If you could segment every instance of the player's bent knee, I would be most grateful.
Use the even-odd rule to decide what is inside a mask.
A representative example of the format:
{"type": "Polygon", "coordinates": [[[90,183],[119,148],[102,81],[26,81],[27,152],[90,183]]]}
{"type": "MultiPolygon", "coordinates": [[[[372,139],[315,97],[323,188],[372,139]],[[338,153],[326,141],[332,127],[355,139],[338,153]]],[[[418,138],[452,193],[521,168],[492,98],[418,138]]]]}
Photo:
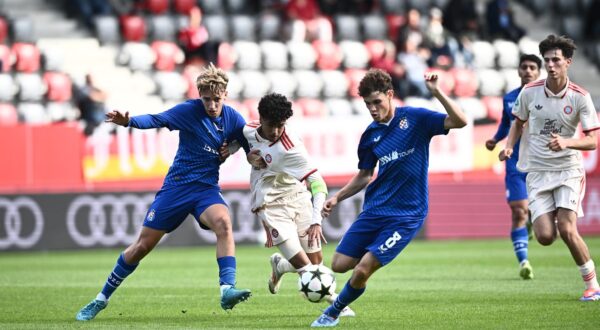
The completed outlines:
{"type": "Polygon", "coordinates": [[[218,236],[227,235],[232,234],[232,227],[230,218],[226,215],[222,216],[220,216],[216,218],[211,221],[211,228],[215,233],[218,236]]]}
{"type": "Polygon", "coordinates": [[[536,232],[536,238],[538,242],[539,243],[544,246],[548,246],[552,244],[554,242],[555,238],[555,236],[554,235],[538,234],[536,232]]]}

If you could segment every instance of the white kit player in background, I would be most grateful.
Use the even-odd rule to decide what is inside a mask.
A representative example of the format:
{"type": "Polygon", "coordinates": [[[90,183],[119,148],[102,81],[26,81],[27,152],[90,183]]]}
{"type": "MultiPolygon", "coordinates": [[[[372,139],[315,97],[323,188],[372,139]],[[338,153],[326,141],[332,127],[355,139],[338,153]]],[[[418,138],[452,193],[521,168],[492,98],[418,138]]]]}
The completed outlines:
{"type": "Polygon", "coordinates": [[[522,134],[519,158],[517,166],[520,171],[528,173],[526,183],[528,192],[529,208],[532,214],[533,228],[538,242],[543,245],[551,245],[557,237],[557,230],[570,251],[573,258],[578,267],[586,287],[580,301],[593,301],[600,300],[600,288],[596,277],[595,266],[587,246],[577,230],[577,218],[583,216],[582,203],[585,191],[585,172],[583,168],[581,150],[594,150],[597,146],[596,130],[600,128],[596,112],[589,93],[569,80],[567,73],[576,47],[572,39],[550,35],[540,43],[539,48],[544,60],[548,76],[545,80],[540,80],[530,83],[524,87],[516,101],[512,113],[516,117],[511,127],[506,147],[499,155],[500,160],[505,160],[511,157],[515,143],[522,134]],[[581,122],[584,137],[576,136],[577,128],[581,122]],[[530,123],[524,128],[526,122],[530,123]]]}

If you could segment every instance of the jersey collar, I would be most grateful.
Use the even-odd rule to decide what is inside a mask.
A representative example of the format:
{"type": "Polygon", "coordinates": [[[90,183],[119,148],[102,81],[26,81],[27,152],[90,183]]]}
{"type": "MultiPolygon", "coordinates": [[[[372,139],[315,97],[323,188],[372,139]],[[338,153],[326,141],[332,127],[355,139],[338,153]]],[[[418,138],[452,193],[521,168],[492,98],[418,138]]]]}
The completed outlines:
{"type": "Polygon", "coordinates": [[[544,91],[547,98],[564,98],[568,90],[570,84],[570,80],[567,76],[567,82],[563,90],[560,91],[556,94],[553,93],[547,86],[547,79],[546,82],[544,84],[544,91]]]}

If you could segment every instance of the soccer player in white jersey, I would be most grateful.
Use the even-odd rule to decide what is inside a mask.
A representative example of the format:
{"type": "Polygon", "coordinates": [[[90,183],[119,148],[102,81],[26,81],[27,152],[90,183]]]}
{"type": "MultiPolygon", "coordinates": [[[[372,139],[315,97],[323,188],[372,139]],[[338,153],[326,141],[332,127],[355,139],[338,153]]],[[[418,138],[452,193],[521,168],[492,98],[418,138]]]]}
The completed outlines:
{"type": "MultiPolygon", "coordinates": [[[[258,105],[260,118],[259,122],[251,122],[244,127],[243,134],[251,150],[247,159],[253,166],[251,173],[251,203],[252,211],[257,214],[265,229],[267,236],[267,247],[277,246],[281,253],[275,253],[270,258],[272,273],[267,284],[272,295],[278,292],[283,274],[291,272],[301,274],[312,264],[318,265],[322,263],[321,241],[326,242],[322,232],[321,223],[322,219],[321,211],[328,192],[326,184],[317,169],[311,162],[301,139],[286,127],[286,122],[293,114],[291,102],[281,94],[273,93],[262,97],[258,105]]],[[[344,311],[344,316],[354,316],[353,312],[349,308],[344,311]]]]}
{"type": "Polygon", "coordinates": [[[595,266],[586,243],[579,234],[576,226],[577,218],[583,216],[582,203],[585,190],[585,173],[580,150],[594,150],[597,146],[596,130],[600,128],[597,116],[590,94],[582,88],[570,81],[567,74],[576,46],[572,40],[563,36],[550,35],[538,45],[548,74],[546,79],[533,82],[525,86],[517,99],[512,112],[516,118],[511,127],[505,149],[499,155],[500,161],[511,158],[514,144],[522,135],[518,166],[519,170],[528,173],[526,180],[530,210],[532,214],[534,232],[539,243],[543,245],[551,245],[557,237],[557,228],[562,239],[568,247],[575,262],[578,266],[586,288],[580,301],[593,301],[600,300],[600,288],[596,277],[595,266]],[[584,137],[576,136],[577,127],[581,123],[584,137]]]}

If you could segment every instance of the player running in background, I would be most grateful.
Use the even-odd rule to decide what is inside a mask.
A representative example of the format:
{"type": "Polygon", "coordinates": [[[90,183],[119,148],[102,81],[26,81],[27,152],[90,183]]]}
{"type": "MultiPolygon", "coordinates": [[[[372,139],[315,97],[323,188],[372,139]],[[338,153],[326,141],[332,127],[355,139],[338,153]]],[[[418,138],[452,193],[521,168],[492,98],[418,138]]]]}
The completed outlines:
{"type": "MultiPolygon", "coordinates": [[[[526,173],[521,172],[515,167],[519,158],[515,156],[505,162],[505,179],[506,195],[507,201],[511,209],[512,217],[511,238],[515,254],[518,260],[520,267],[520,276],[524,279],[531,279],[534,277],[532,268],[528,259],[528,245],[529,235],[527,225],[529,214],[527,200],[527,193],[525,181],[526,173]]],[[[525,54],[520,57],[518,70],[518,74],[521,80],[521,86],[511,91],[504,96],[503,101],[503,110],[501,122],[494,137],[486,141],[486,148],[491,151],[496,147],[497,143],[505,138],[508,134],[511,123],[514,119],[512,112],[513,105],[523,86],[538,79],[540,75],[541,61],[538,56],[531,54],[525,54]]],[[[514,145],[514,154],[518,156],[519,141],[514,145]]]]}
{"type": "MultiPolygon", "coordinates": [[[[311,265],[318,265],[322,263],[321,240],[326,243],[321,226],[322,218],[321,211],[328,192],[325,181],[312,163],[300,138],[286,126],[287,120],[293,115],[292,104],[286,97],[280,94],[273,93],[262,97],[258,105],[259,122],[253,122],[246,125],[243,132],[251,151],[248,155],[248,160],[253,166],[251,172],[251,203],[252,211],[257,214],[267,233],[267,247],[277,246],[280,252],[272,255],[270,259],[272,270],[268,283],[269,291],[275,295],[279,290],[282,277],[285,273],[303,273],[311,265]]],[[[343,316],[354,316],[353,312],[347,307],[343,316]]]]}
{"type": "Polygon", "coordinates": [[[166,127],[170,130],[179,130],[179,145],[174,161],[165,178],[163,186],[156,196],[148,211],[138,238],[119,257],[103,288],[96,298],[80,310],[76,317],[77,320],[91,320],[106,307],[111,296],[121,283],[135,270],[139,263],[158,243],[165,234],[175,230],[184,220],[191,213],[202,228],[214,231],[217,238],[216,249],[221,295],[221,307],[226,310],[231,309],[239,302],[247,299],[251,295],[249,290],[235,288],[236,278],[236,269],[235,248],[231,221],[226,203],[223,199],[218,185],[219,169],[222,159],[219,152],[227,154],[222,150],[228,147],[226,141],[240,138],[245,121],[239,113],[223,103],[226,98],[228,78],[224,71],[215,67],[211,64],[198,75],[197,83],[200,99],[186,101],[164,112],[154,115],[145,115],[130,117],[128,112],[113,111],[107,114],[107,121],[123,126],[144,129],[166,127]]]}
{"type": "Polygon", "coordinates": [[[335,206],[343,200],[356,194],[366,187],[363,210],[344,235],[337,248],[332,260],[332,270],[341,273],[354,269],[351,277],[334,302],[321,316],[312,323],[312,327],[332,327],[339,323],[338,317],[343,308],[359,298],[365,290],[367,281],[373,273],[393,260],[406,246],[421,228],[428,211],[428,160],[430,139],[436,135],[447,134],[449,129],[465,127],[467,119],[461,108],[439,89],[437,75],[429,73],[425,77],[426,85],[432,94],[443,106],[447,114],[420,108],[392,106],[393,88],[389,74],[377,69],[370,69],[360,83],[359,92],[374,121],[370,124],[362,135],[358,146],[359,172],[339,191],[326,201],[322,212],[324,217],[329,216],[335,206]],[[371,182],[377,164],[379,168],[377,177],[371,182]]]}
{"type": "Polygon", "coordinates": [[[510,159],[513,154],[516,142],[522,135],[518,166],[519,170],[529,173],[526,180],[529,199],[529,208],[532,214],[534,234],[541,245],[551,245],[557,237],[557,230],[570,251],[575,262],[578,266],[586,288],[580,300],[585,301],[600,300],[600,288],[596,277],[595,266],[587,246],[577,230],[577,218],[583,216],[582,201],[585,191],[585,173],[580,150],[594,150],[597,146],[596,130],[600,128],[596,112],[589,93],[569,80],[568,71],[576,45],[571,39],[561,36],[550,35],[538,45],[548,74],[546,79],[533,82],[524,87],[513,108],[513,114],[516,118],[511,126],[505,149],[499,155],[500,160],[510,159]],[[581,123],[583,129],[584,137],[576,137],[577,127],[581,123]]]}

